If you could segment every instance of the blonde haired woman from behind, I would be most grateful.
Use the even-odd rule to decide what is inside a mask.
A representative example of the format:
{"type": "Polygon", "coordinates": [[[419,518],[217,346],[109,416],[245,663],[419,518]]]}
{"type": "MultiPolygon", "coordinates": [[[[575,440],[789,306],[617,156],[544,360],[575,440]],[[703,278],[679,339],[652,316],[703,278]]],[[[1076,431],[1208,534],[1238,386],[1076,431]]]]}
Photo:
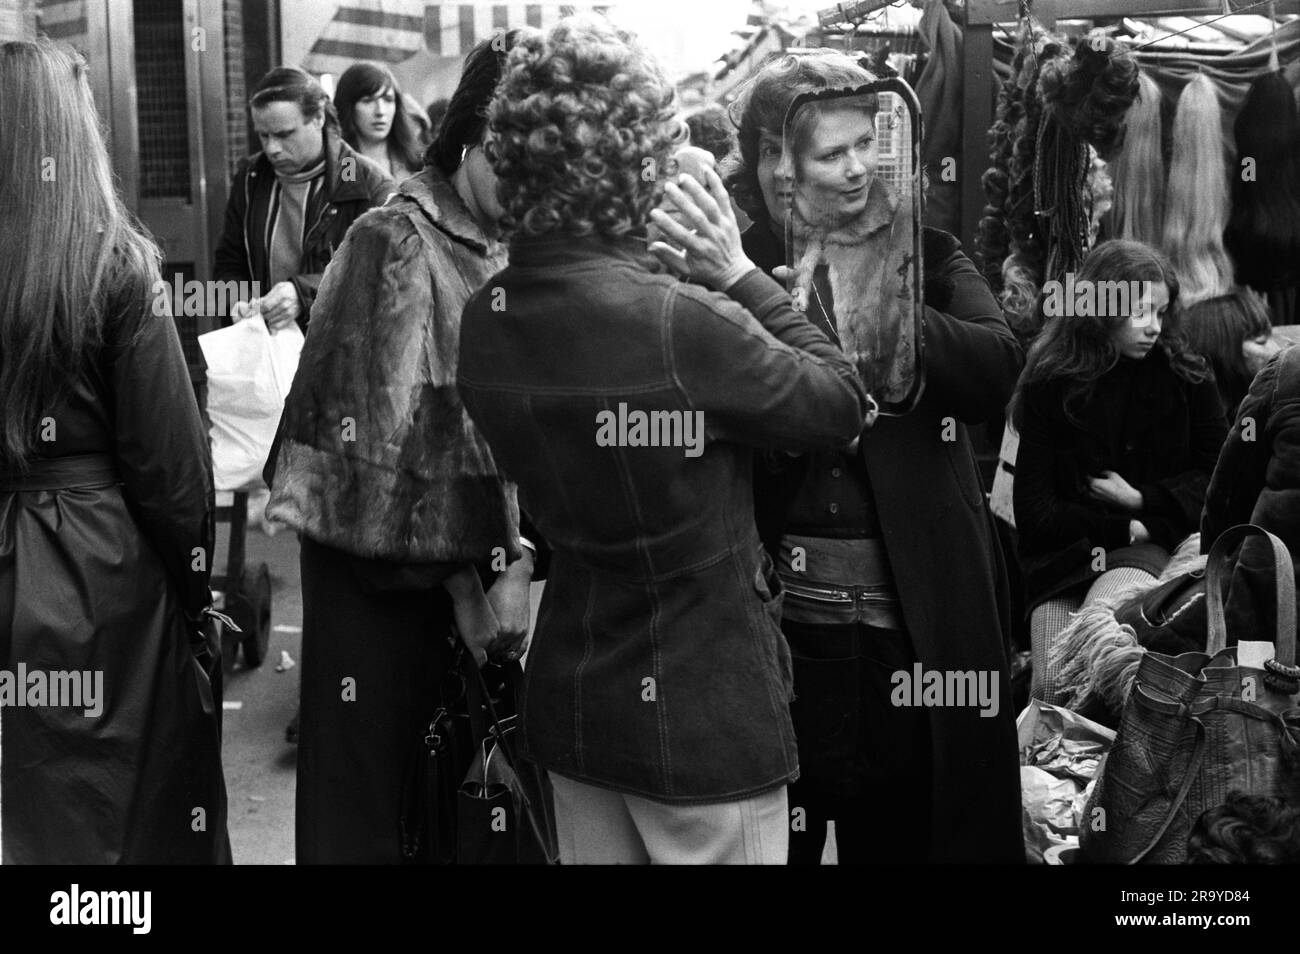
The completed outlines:
{"type": "Polygon", "coordinates": [[[0,88],[6,90],[0,125],[0,262],[0,500],[0,670],[26,675],[25,705],[3,705],[0,780],[4,863],[209,863],[230,861],[217,714],[207,674],[195,654],[207,652],[199,624],[212,599],[208,587],[213,538],[213,486],[207,441],[169,307],[155,307],[159,251],[135,226],[117,194],[81,58],[43,41],[0,43],[0,88]]]}

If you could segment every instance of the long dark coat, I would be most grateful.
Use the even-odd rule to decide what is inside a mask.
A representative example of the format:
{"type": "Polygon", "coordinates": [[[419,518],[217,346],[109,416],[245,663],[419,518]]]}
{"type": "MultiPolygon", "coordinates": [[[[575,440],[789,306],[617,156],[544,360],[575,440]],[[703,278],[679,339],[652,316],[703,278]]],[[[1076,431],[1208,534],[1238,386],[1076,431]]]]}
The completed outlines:
{"type": "MultiPolygon", "coordinates": [[[[870,480],[888,557],[896,582],[909,635],[924,670],[998,671],[1000,706],[996,717],[983,718],[974,707],[931,708],[933,817],[928,846],[918,837],[917,861],[1012,862],[1023,860],[1017,746],[1006,660],[1010,621],[1007,574],[965,426],[1001,416],[1023,362],[1023,353],[985,282],[950,234],[927,228],[924,233],[926,300],[924,335],[926,389],[918,407],[905,417],[881,418],[861,436],[860,452],[870,480]]],[[[775,556],[787,505],[797,490],[804,470],[797,466],[775,478],[759,478],[756,488],[757,516],[763,540],[775,556]]],[[[746,254],[766,271],[784,263],[784,250],[763,224],[754,225],[744,235],[746,254]]]]}
{"type": "Polygon", "coordinates": [[[217,714],[208,678],[190,647],[198,618],[208,604],[213,538],[213,486],[208,445],[173,319],[153,314],[151,289],[137,278],[112,296],[105,343],[49,414],[52,436],[25,477],[0,474],[0,669],[102,672],[102,713],[86,716],[84,707],[4,707],[0,745],[3,863],[206,863],[229,860],[217,714]]]}

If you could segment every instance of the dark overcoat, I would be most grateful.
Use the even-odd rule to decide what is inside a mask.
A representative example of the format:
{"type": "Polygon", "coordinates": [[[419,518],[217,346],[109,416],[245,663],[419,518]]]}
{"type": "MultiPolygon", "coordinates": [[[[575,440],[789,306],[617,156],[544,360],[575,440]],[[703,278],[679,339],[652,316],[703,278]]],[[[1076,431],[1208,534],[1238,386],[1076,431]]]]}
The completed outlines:
{"type": "Polygon", "coordinates": [[[0,786],[4,864],[212,863],[229,860],[218,716],[211,685],[194,652],[201,615],[212,599],[208,587],[213,551],[213,483],[208,443],[173,319],[153,312],[153,288],[135,276],[110,295],[104,339],[48,414],[47,438],[26,474],[0,474],[0,670],[98,674],[102,681],[95,705],[3,706],[0,786]]]}
{"type": "MultiPolygon", "coordinates": [[[[1006,658],[1010,622],[1007,575],[966,427],[1001,416],[1023,362],[1023,353],[986,284],[952,235],[933,229],[924,230],[926,304],[923,333],[926,386],[920,403],[908,416],[881,418],[863,434],[859,450],[871,483],[886,551],[897,585],[908,632],[924,670],[997,671],[1000,706],[995,717],[982,717],[975,707],[932,708],[933,822],[926,848],[918,847],[917,861],[1013,862],[1023,859],[1017,745],[1006,658]]],[[[785,509],[798,487],[803,469],[794,467],[776,478],[760,477],[756,491],[760,531],[771,552],[779,545],[785,509]]],[[[767,271],[784,264],[784,251],[762,224],[751,227],[744,236],[748,256],[767,271]]]]}

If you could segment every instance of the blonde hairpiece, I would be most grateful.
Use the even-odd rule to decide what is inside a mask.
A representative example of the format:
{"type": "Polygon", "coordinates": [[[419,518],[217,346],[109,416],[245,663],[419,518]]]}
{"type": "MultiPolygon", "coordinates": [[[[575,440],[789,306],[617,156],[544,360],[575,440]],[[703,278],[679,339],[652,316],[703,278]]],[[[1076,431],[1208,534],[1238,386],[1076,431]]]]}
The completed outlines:
{"type": "Polygon", "coordinates": [[[1163,244],[1180,280],[1184,305],[1227,293],[1233,282],[1233,269],[1222,239],[1230,210],[1221,110],[1218,97],[1210,78],[1200,73],[1187,84],[1180,96],[1172,132],[1174,147],[1167,192],[1163,244]]]}
{"type": "Polygon", "coordinates": [[[1139,97],[1127,113],[1125,136],[1121,152],[1113,164],[1114,195],[1112,217],[1114,237],[1142,242],[1158,246],[1162,240],[1165,190],[1161,119],[1161,94],[1155,82],[1144,72],[1139,77],[1139,97]]]}

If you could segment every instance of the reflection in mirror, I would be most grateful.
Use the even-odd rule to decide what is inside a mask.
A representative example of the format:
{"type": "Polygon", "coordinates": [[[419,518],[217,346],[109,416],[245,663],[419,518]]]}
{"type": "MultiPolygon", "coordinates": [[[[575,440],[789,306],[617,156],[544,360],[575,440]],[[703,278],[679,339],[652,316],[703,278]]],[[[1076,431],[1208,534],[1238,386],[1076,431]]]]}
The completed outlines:
{"type": "Polygon", "coordinates": [[[920,326],[923,311],[920,244],[921,215],[920,116],[914,93],[900,80],[891,79],[848,90],[823,90],[797,97],[786,116],[782,158],[777,174],[790,184],[791,202],[787,214],[787,252],[792,272],[793,303],[836,340],[850,357],[884,414],[902,414],[914,407],[923,387],[920,326]]]}

